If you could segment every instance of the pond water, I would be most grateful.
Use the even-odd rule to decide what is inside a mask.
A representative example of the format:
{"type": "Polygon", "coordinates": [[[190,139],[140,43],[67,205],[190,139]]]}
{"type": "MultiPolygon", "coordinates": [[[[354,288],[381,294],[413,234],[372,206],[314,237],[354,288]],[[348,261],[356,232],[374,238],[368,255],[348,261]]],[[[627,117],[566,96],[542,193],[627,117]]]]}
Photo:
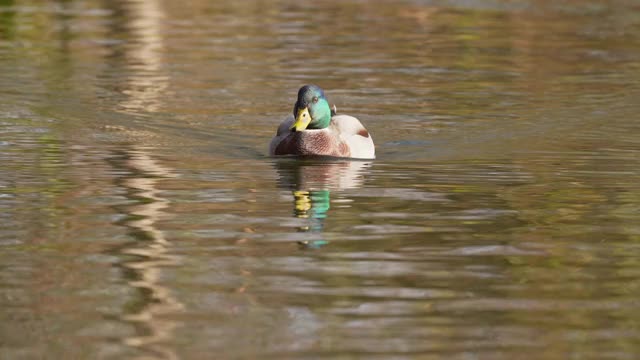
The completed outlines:
{"type": "Polygon", "coordinates": [[[453,0],[449,1],[211,1],[109,0],[67,1],[1,0],[0,13],[0,351],[6,359],[286,359],[433,359],[636,359],[640,351],[640,7],[636,1],[453,0]],[[308,82],[320,85],[339,112],[357,116],[368,128],[378,148],[376,161],[314,161],[268,158],[267,145],[279,122],[290,113],[298,87],[308,82]]]}

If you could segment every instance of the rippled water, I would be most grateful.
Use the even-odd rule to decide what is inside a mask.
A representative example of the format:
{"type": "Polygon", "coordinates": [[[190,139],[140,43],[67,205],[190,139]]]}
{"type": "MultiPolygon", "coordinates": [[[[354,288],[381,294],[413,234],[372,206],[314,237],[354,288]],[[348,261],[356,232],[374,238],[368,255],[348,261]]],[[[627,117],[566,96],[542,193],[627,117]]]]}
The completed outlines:
{"type": "Polygon", "coordinates": [[[640,351],[640,133],[640,7],[635,1],[329,1],[300,2],[290,1],[36,1],[2,0],[0,10],[0,352],[7,359],[389,358],[517,359],[635,359],[640,351]],[[358,116],[374,136],[379,159],[371,162],[311,161],[267,158],[267,145],[279,121],[290,112],[298,87],[305,83],[319,83],[340,112],[358,116]]]}

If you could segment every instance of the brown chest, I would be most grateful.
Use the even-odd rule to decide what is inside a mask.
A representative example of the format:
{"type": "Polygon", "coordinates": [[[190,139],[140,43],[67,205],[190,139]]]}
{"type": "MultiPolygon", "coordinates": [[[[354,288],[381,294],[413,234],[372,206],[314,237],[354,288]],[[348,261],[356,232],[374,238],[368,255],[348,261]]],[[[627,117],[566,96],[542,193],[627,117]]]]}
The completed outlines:
{"type": "Polygon", "coordinates": [[[306,155],[345,156],[349,156],[349,150],[347,145],[327,131],[321,130],[313,131],[292,132],[278,144],[275,150],[275,155],[284,155],[288,154],[299,155],[306,155]]]}

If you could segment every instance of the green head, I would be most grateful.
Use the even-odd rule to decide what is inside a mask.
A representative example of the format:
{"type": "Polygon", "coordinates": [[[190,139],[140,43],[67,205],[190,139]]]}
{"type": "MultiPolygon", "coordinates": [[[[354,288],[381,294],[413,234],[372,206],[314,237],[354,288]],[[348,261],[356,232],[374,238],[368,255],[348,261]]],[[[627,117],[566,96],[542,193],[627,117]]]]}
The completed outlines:
{"type": "Polygon", "coordinates": [[[297,100],[294,106],[293,113],[295,120],[294,124],[291,128],[292,131],[301,131],[307,129],[323,129],[329,126],[331,119],[331,109],[322,89],[315,85],[306,85],[299,89],[297,100]]]}

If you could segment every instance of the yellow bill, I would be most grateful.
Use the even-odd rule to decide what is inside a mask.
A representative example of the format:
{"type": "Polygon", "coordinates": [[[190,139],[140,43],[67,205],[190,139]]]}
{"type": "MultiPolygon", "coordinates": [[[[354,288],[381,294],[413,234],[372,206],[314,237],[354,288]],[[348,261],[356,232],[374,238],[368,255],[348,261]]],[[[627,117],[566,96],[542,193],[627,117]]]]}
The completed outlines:
{"type": "Polygon", "coordinates": [[[309,113],[308,108],[305,107],[305,108],[297,110],[296,118],[294,123],[290,128],[290,130],[301,131],[305,130],[311,121],[311,117],[309,113]]]}

